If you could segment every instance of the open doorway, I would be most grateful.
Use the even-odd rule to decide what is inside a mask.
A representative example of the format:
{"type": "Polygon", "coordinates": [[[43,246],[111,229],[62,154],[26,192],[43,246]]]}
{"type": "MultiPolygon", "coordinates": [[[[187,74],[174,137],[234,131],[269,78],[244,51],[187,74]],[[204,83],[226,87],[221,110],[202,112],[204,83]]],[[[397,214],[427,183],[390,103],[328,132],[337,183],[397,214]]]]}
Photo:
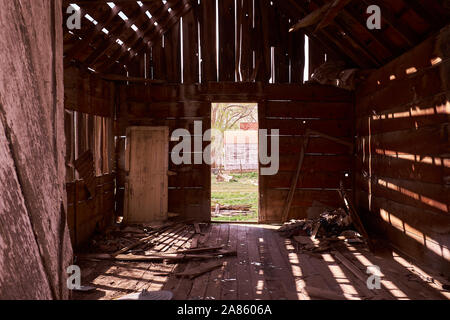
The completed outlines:
{"type": "Polygon", "coordinates": [[[258,152],[259,148],[258,143],[258,103],[212,103],[211,118],[211,126],[213,130],[211,148],[211,215],[212,221],[221,222],[258,222],[259,205],[258,178],[259,163],[258,152]]]}

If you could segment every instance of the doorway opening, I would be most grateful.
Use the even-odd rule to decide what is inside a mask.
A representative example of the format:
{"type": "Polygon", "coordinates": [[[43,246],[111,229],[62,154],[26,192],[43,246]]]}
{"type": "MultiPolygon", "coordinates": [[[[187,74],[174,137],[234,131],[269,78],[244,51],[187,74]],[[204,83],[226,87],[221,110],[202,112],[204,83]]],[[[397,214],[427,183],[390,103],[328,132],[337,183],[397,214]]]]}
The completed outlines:
{"type": "Polygon", "coordinates": [[[211,148],[211,220],[217,222],[258,222],[259,206],[259,193],[258,184],[259,170],[258,107],[258,103],[228,103],[212,103],[211,116],[212,139],[211,148]]]}

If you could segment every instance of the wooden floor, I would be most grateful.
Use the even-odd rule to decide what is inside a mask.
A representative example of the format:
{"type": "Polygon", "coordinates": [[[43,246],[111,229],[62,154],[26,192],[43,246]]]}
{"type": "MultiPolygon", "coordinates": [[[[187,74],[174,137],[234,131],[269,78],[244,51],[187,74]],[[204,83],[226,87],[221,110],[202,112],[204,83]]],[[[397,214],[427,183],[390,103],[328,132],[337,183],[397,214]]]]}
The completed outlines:
{"type": "MultiPolygon", "coordinates": [[[[352,272],[328,251],[317,256],[298,252],[296,246],[291,240],[280,237],[273,226],[251,225],[212,224],[204,227],[199,243],[206,246],[224,245],[230,249],[236,249],[238,256],[222,258],[225,263],[223,268],[207,273],[192,280],[168,276],[168,273],[183,271],[208,262],[194,261],[177,264],[151,263],[132,263],[104,261],[79,261],[82,271],[83,285],[90,284],[98,288],[94,293],[73,293],[73,299],[116,299],[126,294],[141,291],[145,289],[150,291],[167,290],[172,291],[176,300],[226,300],[233,299],[246,300],[267,299],[271,300],[284,299],[294,300],[315,299],[314,292],[321,289],[346,299],[450,299],[450,293],[442,290],[437,275],[428,275],[396,254],[377,256],[371,253],[362,245],[337,244],[336,250],[355,265],[358,270],[352,272]],[[376,265],[381,268],[381,290],[369,290],[364,278],[358,277],[354,274],[365,275],[367,266],[376,265]]],[[[160,243],[155,249],[165,253],[182,248],[189,248],[193,233],[186,228],[161,235],[160,243]]]]}

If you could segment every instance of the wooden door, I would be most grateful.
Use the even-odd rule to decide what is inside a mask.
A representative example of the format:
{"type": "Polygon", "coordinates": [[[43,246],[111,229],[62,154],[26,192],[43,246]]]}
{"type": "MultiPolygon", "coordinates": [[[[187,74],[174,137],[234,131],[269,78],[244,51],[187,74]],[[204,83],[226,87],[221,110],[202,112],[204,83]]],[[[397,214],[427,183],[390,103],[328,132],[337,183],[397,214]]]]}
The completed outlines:
{"type": "Polygon", "coordinates": [[[126,158],[126,165],[127,177],[125,187],[124,219],[126,223],[147,223],[166,220],[168,208],[168,181],[169,131],[168,127],[129,127],[127,131],[126,158]]]}

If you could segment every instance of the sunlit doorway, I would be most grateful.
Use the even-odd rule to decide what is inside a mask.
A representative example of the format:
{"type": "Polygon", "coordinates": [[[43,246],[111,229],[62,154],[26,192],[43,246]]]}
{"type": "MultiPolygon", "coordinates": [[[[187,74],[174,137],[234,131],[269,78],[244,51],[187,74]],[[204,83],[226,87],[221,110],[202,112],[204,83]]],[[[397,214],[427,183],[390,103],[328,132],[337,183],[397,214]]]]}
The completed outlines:
{"type": "Polygon", "coordinates": [[[232,222],[249,223],[258,222],[259,203],[258,182],[258,128],[258,105],[254,103],[212,103],[211,118],[211,126],[213,130],[211,150],[211,215],[212,221],[221,222],[232,222]]]}

